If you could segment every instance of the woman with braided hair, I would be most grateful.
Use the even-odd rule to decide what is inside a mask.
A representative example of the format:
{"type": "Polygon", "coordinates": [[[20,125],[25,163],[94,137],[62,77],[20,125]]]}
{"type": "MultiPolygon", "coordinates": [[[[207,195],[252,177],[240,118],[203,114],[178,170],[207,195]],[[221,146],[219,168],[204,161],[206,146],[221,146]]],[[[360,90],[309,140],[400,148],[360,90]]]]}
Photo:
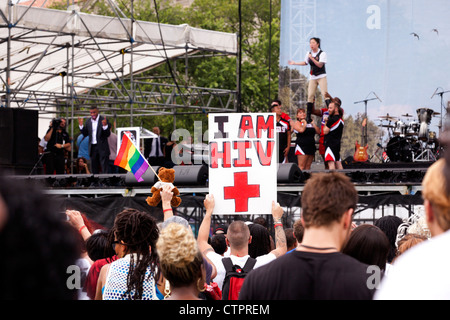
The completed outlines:
{"type": "Polygon", "coordinates": [[[156,250],[156,245],[159,235],[159,231],[155,219],[147,213],[139,211],[135,209],[126,209],[117,215],[111,233],[114,238],[112,244],[119,259],[103,267],[100,273],[96,294],[96,299],[113,300],[155,300],[163,298],[157,285],[163,283],[157,267],[159,262],[156,250]]]}

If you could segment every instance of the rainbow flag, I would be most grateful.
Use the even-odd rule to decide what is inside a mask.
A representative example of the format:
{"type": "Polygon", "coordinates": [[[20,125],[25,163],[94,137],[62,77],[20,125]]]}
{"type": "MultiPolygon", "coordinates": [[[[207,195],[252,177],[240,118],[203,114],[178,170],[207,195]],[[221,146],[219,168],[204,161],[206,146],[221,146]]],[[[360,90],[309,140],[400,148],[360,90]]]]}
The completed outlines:
{"type": "Polygon", "coordinates": [[[121,167],[128,171],[131,171],[134,175],[137,181],[140,182],[144,181],[142,178],[142,176],[146,171],[148,169],[149,165],[145,159],[136,147],[129,137],[127,133],[124,133],[122,140],[120,149],[114,163],[114,165],[121,167]]]}

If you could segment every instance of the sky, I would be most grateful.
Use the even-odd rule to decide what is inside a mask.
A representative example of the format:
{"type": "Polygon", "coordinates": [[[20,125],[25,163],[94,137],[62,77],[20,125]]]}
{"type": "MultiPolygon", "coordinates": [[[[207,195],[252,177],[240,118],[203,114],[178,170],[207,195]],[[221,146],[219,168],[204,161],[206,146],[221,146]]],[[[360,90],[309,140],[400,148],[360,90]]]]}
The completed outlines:
{"type": "MultiPolygon", "coordinates": [[[[394,116],[405,122],[418,121],[417,109],[426,108],[441,113],[441,95],[432,96],[436,89],[440,92],[450,91],[450,1],[446,0],[283,0],[281,18],[280,66],[288,66],[288,60],[301,61],[309,49],[309,38],[313,36],[321,38],[322,50],[326,52],[328,57],[327,65],[328,89],[331,95],[341,98],[346,114],[364,113],[364,103],[355,104],[355,102],[379,97],[381,101],[377,100],[369,101],[367,105],[369,119],[380,125],[379,117],[387,115],[394,116]],[[304,13],[310,20],[304,20],[304,26],[297,24],[298,18],[304,13]],[[301,7],[300,3],[309,3],[313,6],[306,9],[301,7]],[[403,114],[411,114],[414,118],[403,118],[403,114]],[[419,38],[410,33],[416,33],[419,38]]],[[[434,115],[429,129],[439,134],[438,126],[442,115],[434,115]]],[[[443,94],[443,112],[445,117],[447,102],[450,98],[450,92],[443,94]]],[[[309,67],[291,66],[308,77],[309,67]]]]}

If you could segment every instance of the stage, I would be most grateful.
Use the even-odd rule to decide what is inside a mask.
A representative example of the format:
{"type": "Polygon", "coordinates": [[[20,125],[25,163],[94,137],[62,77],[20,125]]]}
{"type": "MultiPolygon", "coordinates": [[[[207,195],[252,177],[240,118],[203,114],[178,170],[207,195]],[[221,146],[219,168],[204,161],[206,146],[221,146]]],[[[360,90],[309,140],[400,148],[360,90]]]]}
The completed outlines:
{"type": "MultiPolygon", "coordinates": [[[[137,183],[133,175],[127,174],[71,175],[19,175],[9,176],[13,180],[17,179],[39,184],[47,195],[54,197],[58,202],[62,212],[68,209],[74,209],[86,214],[87,217],[107,227],[111,227],[115,217],[125,206],[147,211],[160,221],[164,220],[161,207],[150,207],[145,200],[150,194],[151,186],[156,182],[150,173],[144,177],[144,183],[137,183]]],[[[401,208],[409,216],[413,214],[416,206],[421,206],[423,202],[421,195],[421,183],[427,169],[433,163],[386,163],[382,164],[368,163],[347,163],[344,170],[337,170],[348,176],[354,183],[359,195],[359,201],[354,220],[358,223],[371,223],[384,214],[387,207],[395,214],[401,208]]],[[[180,190],[181,204],[174,213],[187,218],[196,232],[204,216],[203,201],[208,191],[208,167],[204,165],[191,166],[175,166],[176,174],[175,186],[180,190]]],[[[277,200],[285,211],[283,222],[286,227],[291,227],[294,221],[298,219],[301,211],[300,200],[306,182],[312,174],[325,171],[320,165],[314,166],[315,170],[301,171],[295,163],[280,165],[278,172],[277,200]]],[[[213,223],[219,224],[234,220],[236,216],[213,216],[213,223]]],[[[239,219],[253,220],[253,216],[239,216],[239,219]]],[[[270,223],[272,217],[266,217],[270,223]]]]}

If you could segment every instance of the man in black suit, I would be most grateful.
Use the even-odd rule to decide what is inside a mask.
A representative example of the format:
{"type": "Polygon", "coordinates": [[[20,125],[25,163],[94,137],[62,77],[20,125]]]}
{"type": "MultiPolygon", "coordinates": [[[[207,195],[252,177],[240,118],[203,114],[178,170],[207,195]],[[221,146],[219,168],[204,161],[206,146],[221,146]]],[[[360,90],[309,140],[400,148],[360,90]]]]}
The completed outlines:
{"type": "Polygon", "coordinates": [[[110,151],[109,150],[108,138],[111,132],[111,126],[105,117],[99,115],[98,107],[92,106],[90,109],[90,117],[85,124],[82,118],[78,118],[80,131],[85,136],[89,136],[89,154],[91,158],[91,168],[92,173],[96,174],[100,173],[100,168],[102,173],[108,173],[108,163],[110,151]]]}
{"type": "Polygon", "coordinates": [[[152,131],[159,137],[149,139],[150,141],[148,145],[149,149],[148,161],[150,165],[155,166],[162,166],[164,163],[164,153],[165,147],[168,142],[168,139],[164,137],[160,136],[160,128],[158,127],[154,127],[152,131]]]}

